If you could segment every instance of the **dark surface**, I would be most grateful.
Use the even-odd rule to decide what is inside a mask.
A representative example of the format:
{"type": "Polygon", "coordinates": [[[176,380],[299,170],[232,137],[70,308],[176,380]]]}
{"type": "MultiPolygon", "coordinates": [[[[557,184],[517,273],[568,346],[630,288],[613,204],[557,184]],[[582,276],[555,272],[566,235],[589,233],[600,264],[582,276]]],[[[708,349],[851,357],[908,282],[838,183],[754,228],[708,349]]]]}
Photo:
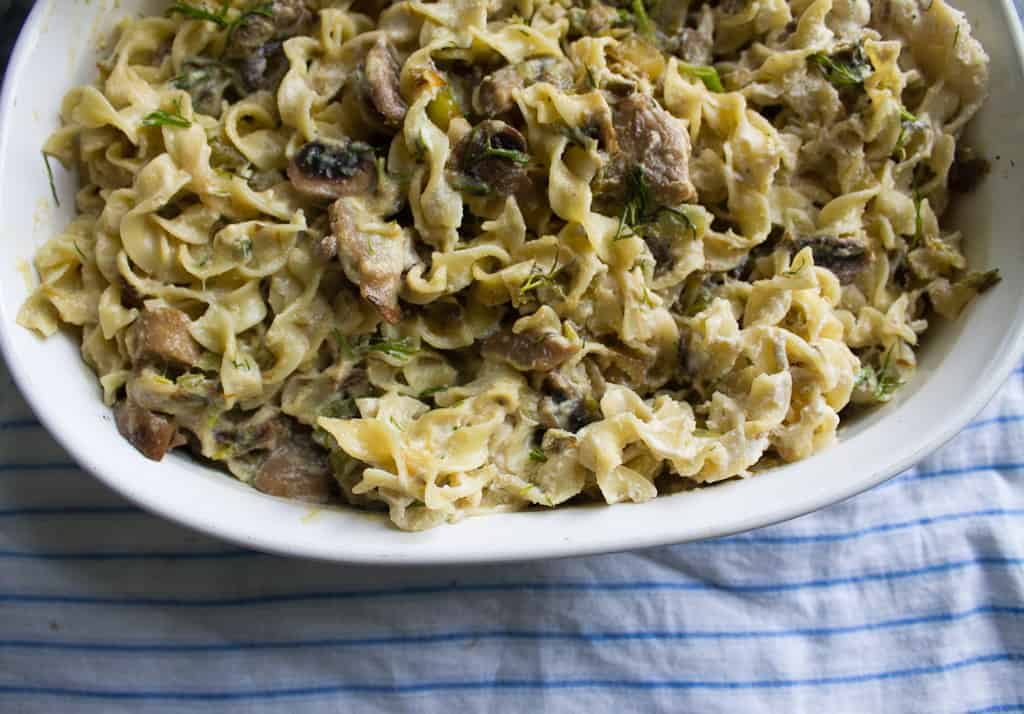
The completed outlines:
{"type": "Polygon", "coordinates": [[[14,2],[10,8],[6,7],[7,3],[0,2],[0,51],[0,63],[5,72],[10,53],[13,49],[18,33],[28,14],[30,7],[30,3],[24,2],[14,2]]]}

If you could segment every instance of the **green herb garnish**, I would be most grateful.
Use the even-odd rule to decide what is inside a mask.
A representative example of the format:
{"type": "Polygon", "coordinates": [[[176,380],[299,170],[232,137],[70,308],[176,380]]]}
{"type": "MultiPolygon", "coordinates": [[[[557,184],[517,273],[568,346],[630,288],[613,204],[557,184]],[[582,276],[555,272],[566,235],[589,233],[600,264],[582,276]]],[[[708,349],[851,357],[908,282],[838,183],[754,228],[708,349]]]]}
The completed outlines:
{"type": "Polygon", "coordinates": [[[371,352],[378,352],[397,359],[406,360],[420,350],[414,341],[407,337],[395,338],[386,338],[378,335],[366,336],[359,338],[351,338],[343,334],[338,330],[334,330],[334,337],[342,353],[346,358],[356,360],[361,359],[371,352]]]}
{"type": "Polygon", "coordinates": [[[217,60],[201,57],[196,57],[185,62],[179,75],[170,80],[171,84],[177,89],[188,91],[192,90],[199,84],[219,75],[225,79],[237,79],[237,73],[233,68],[217,60]]]}
{"type": "Polygon", "coordinates": [[[330,418],[352,418],[358,414],[358,410],[355,401],[352,397],[345,397],[332,400],[324,404],[318,411],[319,416],[330,418]]]}
{"type": "Polygon", "coordinates": [[[49,156],[43,151],[42,155],[46,169],[51,193],[57,207],[60,208],[60,203],[56,189],[52,168],[49,162],[49,156]]]}
{"type": "Polygon", "coordinates": [[[236,248],[244,260],[248,261],[252,257],[253,251],[253,244],[251,239],[247,238],[241,238],[236,244],[236,248]]]}
{"type": "Polygon", "coordinates": [[[901,123],[900,130],[894,150],[895,157],[899,160],[905,159],[905,146],[908,141],[912,132],[925,127],[927,123],[908,111],[906,108],[901,106],[899,112],[901,123]]]}
{"type": "Polygon", "coordinates": [[[684,212],[677,209],[663,207],[658,210],[658,216],[665,216],[674,222],[681,225],[689,231],[693,240],[697,239],[696,227],[688,215],[684,212]]]}
{"type": "Polygon", "coordinates": [[[480,155],[478,161],[490,158],[495,158],[512,161],[517,164],[524,165],[530,163],[531,159],[529,155],[518,150],[495,147],[488,140],[488,145],[480,155]]]}
{"type": "Polygon", "coordinates": [[[915,230],[911,245],[914,246],[920,246],[923,240],[923,222],[921,212],[921,206],[923,198],[918,188],[914,187],[914,194],[915,224],[915,230]]]}
{"type": "Polygon", "coordinates": [[[528,277],[523,282],[520,287],[520,296],[524,296],[531,292],[536,290],[543,286],[553,286],[555,278],[561,269],[558,265],[558,257],[557,255],[549,271],[545,272],[540,269],[535,262],[528,277]]]}
{"type": "Polygon", "coordinates": [[[829,56],[822,53],[811,54],[807,59],[819,67],[828,81],[838,88],[861,86],[866,78],[873,72],[873,67],[865,54],[861,45],[856,45],[852,49],[829,56]]]}
{"type": "Polygon", "coordinates": [[[693,300],[686,308],[684,314],[687,317],[693,317],[702,312],[709,307],[714,296],[711,292],[705,285],[701,285],[699,291],[693,300]]]}
{"type": "Polygon", "coordinates": [[[410,338],[405,337],[394,339],[389,339],[378,337],[371,337],[367,346],[367,350],[373,352],[379,352],[396,359],[407,359],[417,352],[418,348],[410,338]]]}
{"type": "Polygon", "coordinates": [[[646,6],[644,0],[632,0],[632,10],[638,32],[648,38],[653,38],[655,34],[655,28],[653,23],[648,15],[646,6]]]}
{"type": "Polygon", "coordinates": [[[859,373],[854,387],[862,387],[872,394],[875,400],[879,402],[886,402],[890,400],[893,393],[904,383],[898,378],[891,360],[893,347],[891,347],[885,352],[880,366],[877,370],[870,365],[864,366],[859,373]]]}
{"type": "Polygon", "coordinates": [[[273,17],[273,2],[258,2],[248,9],[243,11],[233,20],[228,20],[228,14],[231,8],[229,2],[224,2],[219,12],[212,12],[201,6],[192,5],[186,2],[179,1],[167,10],[167,15],[179,14],[192,19],[212,22],[222,29],[227,29],[229,42],[235,30],[250,17],[255,16],[273,17]]]}
{"type": "Polygon", "coordinates": [[[646,228],[656,223],[661,217],[665,217],[672,222],[685,228],[693,238],[697,238],[696,228],[689,216],[681,210],[663,206],[655,206],[642,167],[638,167],[627,176],[627,196],[613,242],[636,236],[641,236],[646,228]]]}
{"type": "Polygon", "coordinates": [[[161,110],[154,111],[144,117],[142,121],[142,126],[172,126],[180,128],[191,128],[192,122],[181,115],[180,110],[180,100],[175,100],[175,110],[172,112],[161,110]]]}
{"type": "Polygon", "coordinates": [[[566,136],[570,144],[574,144],[579,146],[584,149],[587,149],[591,142],[596,143],[597,139],[587,133],[581,127],[572,127],[566,126],[561,129],[562,133],[566,136]]]}
{"type": "Polygon", "coordinates": [[[975,289],[978,293],[982,293],[999,283],[1002,279],[998,269],[981,272],[973,272],[969,273],[962,279],[962,283],[967,287],[975,289]]]}
{"type": "Polygon", "coordinates": [[[203,7],[197,6],[184,2],[177,2],[165,12],[169,16],[175,14],[180,14],[188,18],[213,22],[223,29],[228,26],[227,14],[230,7],[228,2],[224,2],[221,10],[217,13],[211,12],[203,7]]]}
{"type": "Polygon", "coordinates": [[[705,65],[696,65],[680,62],[679,65],[680,72],[685,76],[700,80],[708,90],[717,93],[723,93],[725,90],[717,71],[713,66],[705,65]]]}
{"type": "Polygon", "coordinates": [[[548,461],[548,457],[543,450],[537,447],[535,447],[530,450],[529,455],[530,460],[539,463],[543,463],[548,461]]]}
{"type": "Polygon", "coordinates": [[[483,196],[489,194],[491,190],[490,185],[483,181],[461,173],[454,176],[451,180],[451,184],[453,188],[460,191],[464,191],[471,194],[483,196]]]}
{"type": "Polygon", "coordinates": [[[651,201],[650,192],[645,179],[643,166],[637,166],[627,177],[627,196],[613,242],[638,235],[634,229],[643,223],[649,212],[651,201]]]}

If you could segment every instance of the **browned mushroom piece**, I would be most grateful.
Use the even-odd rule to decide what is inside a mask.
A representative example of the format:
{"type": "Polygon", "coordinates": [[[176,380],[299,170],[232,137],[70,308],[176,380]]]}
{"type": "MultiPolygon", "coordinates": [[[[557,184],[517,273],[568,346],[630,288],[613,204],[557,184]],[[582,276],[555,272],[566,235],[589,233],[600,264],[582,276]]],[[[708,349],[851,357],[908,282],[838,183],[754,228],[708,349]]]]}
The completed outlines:
{"type": "Polygon", "coordinates": [[[287,173],[292,184],[301,193],[318,198],[335,199],[347,196],[368,195],[374,191],[377,183],[377,170],[373,148],[366,144],[345,139],[337,142],[313,141],[306,144],[297,152],[290,162],[287,173]]]}
{"type": "Polygon", "coordinates": [[[231,67],[215,60],[197,56],[184,62],[178,75],[173,81],[174,87],[187,91],[191,97],[193,109],[198,113],[216,117],[221,115],[225,92],[237,81],[237,75],[231,67]]]}
{"type": "Polygon", "coordinates": [[[328,234],[316,239],[314,249],[316,256],[324,262],[328,262],[334,259],[338,253],[338,240],[336,236],[332,234],[328,234]]]}
{"type": "Polygon", "coordinates": [[[392,128],[399,127],[404,121],[408,106],[400,92],[400,65],[394,48],[382,35],[368,52],[358,75],[359,93],[363,100],[360,104],[368,124],[375,127],[382,125],[392,128]]]}
{"type": "Polygon", "coordinates": [[[475,127],[459,141],[452,153],[447,167],[452,185],[471,194],[506,197],[526,188],[531,183],[527,167],[530,161],[525,137],[517,130],[504,122],[496,120],[486,120],[475,127]]]}
{"type": "Polygon", "coordinates": [[[506,328],[483,342],[482,351],[485,357],[503,362],[521,371],[551,372],[576,354],[579,348],[560,335],[531,330],[516,333],[506,328]]]}
{"type": "Polygon", "coordinates": [[[334,492],[334,477],[326,453],[315,445],[308,435],[294,432],[289,439],[270,452],[255,474],[252,483],[257,490],[274,496],[316,503],[327,503],[334,492]]]}
{"type": "Polygon", "coordinates": [[[548,374],[544,379],[542,385],[543,396],[538,406],[538,415],[540,423],[547,428],[559,429],[574,433],[588,424],[600,418],[600,408],[595,395],[580,385],[575,384],[564,378],[559,372],[555,371],[548,374]]]}
{"type": "Polygon", "coordinates": [[[273,40],[282,40],[307,32],[312,24],[313,16],[306,5],[305,0],[272,0],[271,2],[261,3],[258,11],[249,11],[232,29],[225,55],[229,59],[244,60],[273,40]]]}
{"type": "Polygon", "coordinates": [[[831,235],[814,236],[797,238],[791,242],[795,253],[807,247],[811,248],[815,265],[829,270],[835,274],[841,284],[848,284],[854,281],[859,273],[869,264],[870,260],[866,245],[859,239],[852,237],[839,237],[831,235]]]}
{"type": "Polygon", "coordinates": [[[272,40],[253,50],[238,62],[239,74],[246,89],[251,92],[264,90],[269,91],[275,91],[289,69],[289,63],[283,48],[283,42],[276,40],[272,40]]]}
{"type": "Polygon", "coordinates": [[[133,445],[138,451],[151,460],[160,461],[169,450],[186,443],[172,418],[157,414],[142,407],[129,398],[118,403],[114,408],[115,423],[121,435],[133,445]]]}
{"type": "Polygon", "coordinates": [[[617,150],[613,151],[595,187],[598,193],[615,198],[626,198],[632,178],[640,169],[651,197],[656,204],[673,206],[696,199],[696,191],[689,178],[690,141],[685,125],[665,110],[651,97],[642,93],[632,93],[613,106],[613,118],[617,150]]]}
{"type": "Polygon", "coordinates": [[[685,28],[680,32],[678,50],[681,57],[688,63],[698,65],[710,65],[713,59],[712,50],[714,43],[714,15],[710,5],[703,5],[700,10],[698,22],[695,28],[685,28]]]}
{"type": "Polygon", "coordinates": [[[574,82],[574,74],[572,66],[563,59],[549,57],[533,59],[507,66],[484,78],[474,94],[473,105],[476,113],[493,118],[506,116],[517,107],[514,95],[516,91],[540,82],[547,82],[562,90],[570,89],[574,82]]]}
{"type": "Polygon", "coordinates": [[[574,7],[569,11],[570,30],[570,36],[596,36],[611,30],[621,19],[618,9],[600,2],[592,2],[589,8],[574,7]]]}
{"type": "Polygon", "coordinates": [[[189,332],[190,322],[186,314],[174,308],[144,308],[127,335],[128,350],[134,365],[153,363],[178,367],[196,366],[201,357],[202,349],[189,332]]]}
{"type": "Polygon", "coordinates": [[[411,237],[407,231],[402,231],[401,236],[397,237],[364,233],[359,226],[358,217],[360,210],[351,199],[340,199],[331,206],[329,213],[333,235],[337,238],[337,252],[346,275],[360,290],[361,295],[377,309],[383,319],[394,325],[402,318],[398,299],[404,271],[414,263],[416,258],[411,237]]]}

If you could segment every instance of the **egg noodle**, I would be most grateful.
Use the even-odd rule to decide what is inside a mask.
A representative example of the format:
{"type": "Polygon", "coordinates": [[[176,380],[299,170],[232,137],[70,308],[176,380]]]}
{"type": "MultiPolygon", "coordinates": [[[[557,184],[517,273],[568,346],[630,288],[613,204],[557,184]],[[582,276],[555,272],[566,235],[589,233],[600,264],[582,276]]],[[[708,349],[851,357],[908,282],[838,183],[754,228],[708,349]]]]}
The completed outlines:
{"type": "Polygon", "coordinates": [[[985,97],[988,59],[962,14],[939,0],[724,0],[720,2],[523,0],[193,2],[168,3],[166,15],[123,19],[100,61],[98,82],[71,90],[44,153],[80,173],[76,220],[39,249],[34,262],[41,281],[20,312],[19,323],[46,336],[73,325],[123,434],[151,459],[182,445],[271,495],[386,510],[399,528],[417,530],[480,513],[556,506],[576,498],[637,502],[807,457],[833,442],[844,408],[886,401],[913,372],[919,338],[935,315],[954,319],[974,295],[999,280],[995,272],[967,272],[960,232],[939,224],[952,194],[969,188],[987,167],[957,140],[985,97]]]}

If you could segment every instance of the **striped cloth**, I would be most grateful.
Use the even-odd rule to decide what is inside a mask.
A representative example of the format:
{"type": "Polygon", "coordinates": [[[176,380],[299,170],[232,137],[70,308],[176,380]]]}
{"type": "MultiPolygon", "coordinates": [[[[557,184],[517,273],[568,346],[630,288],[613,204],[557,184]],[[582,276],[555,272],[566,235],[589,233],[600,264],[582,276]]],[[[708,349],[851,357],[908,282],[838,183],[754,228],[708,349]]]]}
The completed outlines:
{"type": "MultiPolygon", "coordinates": [[[[631,712],[1024,712],[1024,370],[1017,371],[986,411],[955,440],[913,470],[853,500],[782,525],[726,539],[617,555],[512,566],[407,570],[343,567],[283,559],[225,545],[147,515],[78,470],[33,418],[4,371],[0,401],[0,712],[275,712],[585,712],[592,714],[631,712]]],[[[28,0],[19,0],[2,23],[8,34],[28,0]]]]}

